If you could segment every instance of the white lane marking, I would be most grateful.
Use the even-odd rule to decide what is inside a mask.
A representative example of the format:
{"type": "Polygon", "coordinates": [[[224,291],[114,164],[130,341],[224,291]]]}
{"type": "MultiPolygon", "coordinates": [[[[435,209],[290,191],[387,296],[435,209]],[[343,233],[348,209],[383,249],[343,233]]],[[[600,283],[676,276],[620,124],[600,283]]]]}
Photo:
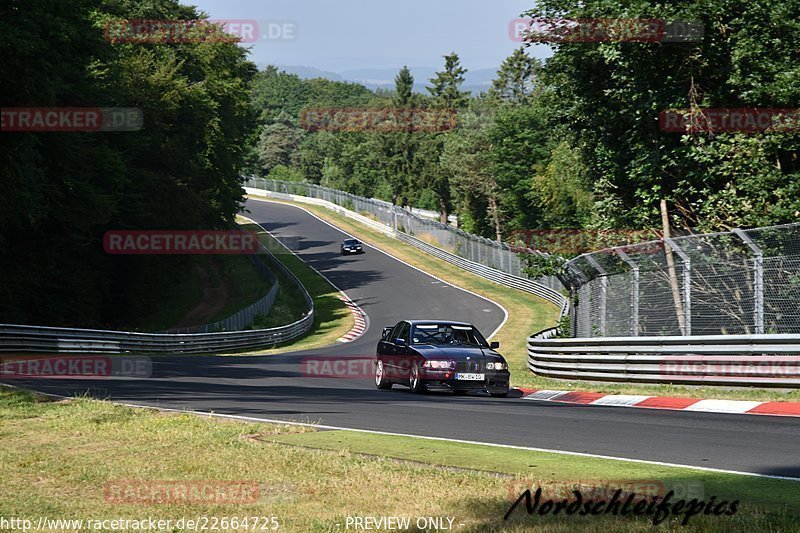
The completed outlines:
{"type": "Polygon", "coordinates": [[[110,402],[129,407],[138,407],[170,412],[190,413],[202,416],[216,417],[255,422],[270,423],[308,427],[329,430],[339,430],[389,436],[417,438],[426,440],[485,446],[572,456],[576,456],[669,467],[690,469],[694,470],[792,481],[800,483],[800,478],[714,468],[630,458],[543,448],[503,444],[450,438],[408,434],[375,430],[352,428],[311,423],[297,422],[274,419],[252,417],[240,415],[230,415],[218,413],[159,407],[116,402],[110,402]]]}
{"type": "Polygon", "coordinates": [[[569,393],[571,391],[542,390],[527,395],[522,398],[528,400],[539,400],[543,401],[552,400],[556,398],[569,393]]]}
{"type": "Polygon", "coordinates": [[[686,411],[696,411],[726,413],[744,413],[760,405],[765,402],[755,401],[727,400],[711,399],[705,399],[697,402],[685,408],[686,411]]]}
{"type": "MultiPolygon", "coordinates": [[[[436,441],[461,443],[522,450],[573,456],[578,456],[671,467],[754,477],[784,480],[796,482],[800,482],[800,478],[714,468],[647,460],[559,450],[466,440],[371,430],[273,419],[252,417],[240,415],[232,415],[210,412],[188,410],[136,404],[106,400],[95,400],[128,407],[150,409],[167,412],[189,413],[201,416],[216,417],[253,422],[282,424],[331,430],[341,430],[381,435],[407,437],[436,441]]],[[[65,399],[70,399],[74,397],[36,391],[31,391],[37,394],[65,399]]],[[[1,386],[23,390],[27,390],[10,384],[0,383],[1,386]]]]}
{"type": "Polygon", "coordinates": [[[647,399],[651,398],[651,396],[637,395],[607,395],[592,402],[588,405],[624,406],[633,406],[647,399]]]}
{"type": "MultiPolygon", "coordinates": [[[[499,303],[479,294],[453,284],[402,260],[381,249],[365,243],[363,244],[377,251],[420,272],[445,284],[487,301],[500,308],[504,314],[504,318],[498,327],[486,338],[491,339],[506,323],[508,319],[508,311],[499,303]]],[[[357,238],[344,230],[328,222],[301,206],[282,202],[277,202],[265,199],[255,198],[248,196],[250,200],[288,205],[300,209],[329,226],[351,238],[357,238]]],[[[420,253],[425,254],[421,250],[420,253]]]]}

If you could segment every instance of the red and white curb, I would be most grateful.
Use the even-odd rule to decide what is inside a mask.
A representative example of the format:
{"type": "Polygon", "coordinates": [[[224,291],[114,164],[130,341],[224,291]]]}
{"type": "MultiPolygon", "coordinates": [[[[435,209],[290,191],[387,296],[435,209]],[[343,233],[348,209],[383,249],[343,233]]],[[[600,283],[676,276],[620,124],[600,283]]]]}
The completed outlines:
{"type": "Polygon", "coordinates": [[[518,389],[523,393],[522,399],[574,404],[658,409],[740,414],[752,414],[800,417],[800,402],[754,401],[707,399],[634,395],[610,395],[592,392],[518,389]]]}
{"type": "Polygon", "coordinates": [[[357,339],[364,334],[368,327],[367,315],[351,300],[345,296],[341,295],[338,297],[347,305],[354,317],[355,321],[354,327],[345,335],[337,339],[337,342],[347,343],[357,339]]]}

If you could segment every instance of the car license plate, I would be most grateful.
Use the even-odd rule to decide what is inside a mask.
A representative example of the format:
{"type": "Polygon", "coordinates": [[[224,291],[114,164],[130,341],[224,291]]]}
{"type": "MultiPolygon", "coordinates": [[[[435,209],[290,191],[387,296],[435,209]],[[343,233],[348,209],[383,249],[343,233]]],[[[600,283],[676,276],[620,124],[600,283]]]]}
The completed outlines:
{"type": "Polygon", "coordinates": [[[473,381],[481,381],[485,379],[485,374],[479,373],[456,373],[456,380],[473,381]]]}

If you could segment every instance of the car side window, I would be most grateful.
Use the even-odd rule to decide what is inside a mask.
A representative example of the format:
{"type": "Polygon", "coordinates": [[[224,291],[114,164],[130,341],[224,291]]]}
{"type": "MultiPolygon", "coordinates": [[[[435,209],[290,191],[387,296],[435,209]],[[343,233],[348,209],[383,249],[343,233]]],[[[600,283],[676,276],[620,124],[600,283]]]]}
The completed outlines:
{"type": "Polygon", "coordinates": [[[394,343],[395,338],[399,338],[402,328],[405,323],[404,322],[400,322],[394,327],[389,336],[388,341],[394,343]]]}
{"type": "Polygon", "coordinates": [[[410,324],[406,323],[404,323],[399,333],[398,337],[404,339],[406,342],[406,344],[409,344],[410,332],[410,324]]]}

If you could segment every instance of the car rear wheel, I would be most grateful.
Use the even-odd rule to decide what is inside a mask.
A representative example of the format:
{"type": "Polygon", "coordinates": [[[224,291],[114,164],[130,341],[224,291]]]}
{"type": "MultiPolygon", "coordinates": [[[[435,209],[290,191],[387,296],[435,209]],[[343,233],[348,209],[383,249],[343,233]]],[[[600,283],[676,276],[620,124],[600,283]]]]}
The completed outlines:
{"type": "Polygon", "coordinates": [[[375,379],[376,387],[382,390],[391,389],[392,383],[387,380],[386,375],[385,369],[383,361],[378,360],[376,366],[375,375],[375,379]]]}
{"type": "Polygon", "coordinates": [[[409,386],[412,393],[419,394],[425,392],[425,387],[420,377],[420,373],[418,364],[414,363],[411,368],[410,373],[409,382],[409,386]]]}

